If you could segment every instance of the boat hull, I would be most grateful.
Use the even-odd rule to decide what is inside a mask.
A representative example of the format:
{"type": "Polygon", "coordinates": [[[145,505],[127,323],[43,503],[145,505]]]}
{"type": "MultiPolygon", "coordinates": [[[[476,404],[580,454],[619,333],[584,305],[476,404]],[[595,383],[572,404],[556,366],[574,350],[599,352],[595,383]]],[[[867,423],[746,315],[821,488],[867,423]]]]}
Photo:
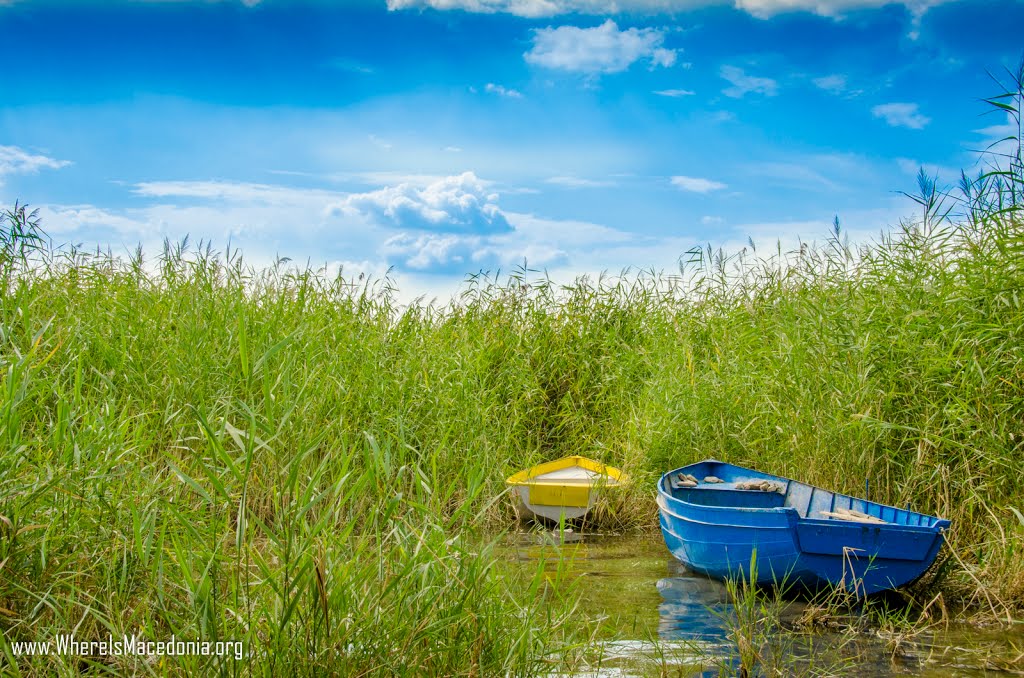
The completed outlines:
{"type": "Polygon", "coordinates": [[[570,506],[558,504],[554,505],[545,505],[532,502],[530,498],[530,488],[521,486],[512,488],[518,499],[518,508],[536,518],[557,522],[564,520],[576,520],[582,518],[588,513],[595,502],[595,499],[588,497],[586,504],[582,506],[570,506]]]}
{"type": "Polygon", "coordinates": [[[834,585],[864,595],[901,587],[918,578],[934,561],[940,549],[948,521],[830,492],[794,481],[711,460],[666,473],[659,482],[658,496],[661,530],[670,553],[691,569],[715,578],[743,577],[750,580],[754,562],[754,579],[761,585],[794,586],[811,590],[834,585]],[[861,511],[890,523],[847,522],[822,516],[822,511],[833,513],[832,509],[861,511]],[[699,485],[694,488],[680,487],[672,481],[682,472],[702,478],[712,474],[725,482],[699,485]],[[735,489],[736,484],[749,480],[767,480],[779,484],[779,492],[735,489]]]}
{"type": "Polygon", "coordinates": [[[506,480],[516,498],[517,506],[535,518],[555,522],[580,519],[586,515],[596,502],[602,491],[620,486],[626,482],[626,477],[620,470],[591,459],[575,455],[535,466],[515,474],[506,480]]]}

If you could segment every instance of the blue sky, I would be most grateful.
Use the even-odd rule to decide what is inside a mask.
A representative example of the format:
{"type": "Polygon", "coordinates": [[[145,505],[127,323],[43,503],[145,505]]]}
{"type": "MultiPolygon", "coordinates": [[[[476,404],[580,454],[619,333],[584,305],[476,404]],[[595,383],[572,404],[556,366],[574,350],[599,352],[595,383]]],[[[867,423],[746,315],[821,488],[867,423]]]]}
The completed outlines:
{"type": "Polygon", "coordinates": [[[140,243],[153,256],[164,238],[208,239],[220,250],[230,242],[258,265],[280,256],[377,276],[390,268],[405,297],[449,294],[468,273],[527,264],[561,278],[629,267],[674,270],[686,249],[705,243],[737,249],[751,239],[762,248],[824,238],[835,214],[855,240],[867,240],[914,211],[899,190],[912,190],[919,165],[952,184],[961,168],[977,173],[977,150],[1008,131],[1006,116],[988,115],[980,99],[997,92],[990,77],[1021,59],[1024,3],[1004,0],[617,0],[452,0],[65,2],[0,1],[0,205],[18,200],[39,207],[54,243],[99,244],[126,253],[140,243]]]}

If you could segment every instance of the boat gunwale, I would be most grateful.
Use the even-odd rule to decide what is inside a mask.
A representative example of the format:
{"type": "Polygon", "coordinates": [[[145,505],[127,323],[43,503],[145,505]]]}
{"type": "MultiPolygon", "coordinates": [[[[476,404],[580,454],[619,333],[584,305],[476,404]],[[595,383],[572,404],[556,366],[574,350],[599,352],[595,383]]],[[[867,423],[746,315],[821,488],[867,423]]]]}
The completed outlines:
{"type": "Polygon", "coordinates": [[[617,487],[627,484],[628,476],[619,469],[589,458],[578,455],[570,455],[565,457],[535,465],[517,472],[505,480],[506,484],[511,486],[552,485],[585,485],[603,487],[617,487]],[[577,466],[587,471],[599,474],[599,478],[580,479],[566,478],[548,480],[538,477],[544,474],[573,467],[577,466]]]}

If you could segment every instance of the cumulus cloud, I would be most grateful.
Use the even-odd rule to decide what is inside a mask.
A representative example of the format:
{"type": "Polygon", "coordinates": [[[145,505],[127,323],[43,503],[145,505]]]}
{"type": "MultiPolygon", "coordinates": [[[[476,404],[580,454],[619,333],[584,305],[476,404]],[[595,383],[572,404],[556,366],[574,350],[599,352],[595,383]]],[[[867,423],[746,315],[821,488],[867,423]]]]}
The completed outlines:
{"type": "Polygon", "coordinates": [[[329,208],[332,212],[364,214],[384,224],[408,229],[484,232],[501,232],[510,228],[506,217],[496,203],[498,195],[488,190],[488,184],[470,171],[460,175],[445,177],[422,186],[406,182],[365,193],[352,194],[329,208]]]}
{"type": "Polygon", "coordinates": [[[774,97],[777,93],[777,82],[771,78],[750,76],[742,68],[726,65],[721,67],[720,72],[721,77],[730,82],[732,86],[723,90],[724,95],[734,98],[741,98],[750,92],[774,97]]]}
{"type": "Polygon", "coordinates": [[[685,191],[705,194],[709,192],[726,188],[726,184],[704,178],[692,177],[678,175],[671,177],[671,184],[685,191]]]}
{"type": "Polygon", "coordinates": [[[499,84],[491,83],[487,83],[485,87],[485,92],[496,94],[503,97],[514,98],[522,98],[522,94],[517,90],[511,88],[507,88],[499,84]]]}
{"type": "Polygon", "coordinates": [[[462,236],[455,234],[426,234],[412,235],[401,233],[390,238],[381,246],[380,253],[389,259],[398,257],[404,267],[422,271],[453,268],[468,272],[472,262],[481,262],[486,256],[482,238],[475,236],[462,236]]]}
{"type": "Polygon", "coordinates": [[[586,73],[612,73],[624,71],[639,60],[647,60],[652,67],[668,67],[674,64],[677,56],[676,51],[662,47],[665,36],[664,31],[652,28],[620,30],[617,24],[610,19],[593,28],[581,28],[573,26],[550,27],[534,31],[533,47],[523,55],[528,63],[552,69],[586,73]]]}
{"type": "Polygon", "coordinates": [[[33,154],[16,146],[0,146],[0,183],[4,176],[16,174],[33,174],[43,169],[59,169],[71,164],[69,161],[53,159],[44,155],[33,154]]]}
{"type": "Polygon", "coordinates": [[[387,238],[378,253],[398,268],[418,272],[460,274],[481,270],[509,269],[526,261],[531,267],[546,268],[565,265],[582,258],[593,256],[598,251],[644,242],[648,239],[589,222],[547,219],[530,214],[507,213],[511,231],[489,234],[443,233],[400,233],[387,238]]]}
{"type": "Polygon", "coordinates": [[[878,105],[872,108],[872,114],[876,117],[884,119],[888,125],[895,127],[904,127],[912,129],[922,129],[930,122],[930,118],[918,112],[918,105],[914,103],[889,103],[878,105]]]}

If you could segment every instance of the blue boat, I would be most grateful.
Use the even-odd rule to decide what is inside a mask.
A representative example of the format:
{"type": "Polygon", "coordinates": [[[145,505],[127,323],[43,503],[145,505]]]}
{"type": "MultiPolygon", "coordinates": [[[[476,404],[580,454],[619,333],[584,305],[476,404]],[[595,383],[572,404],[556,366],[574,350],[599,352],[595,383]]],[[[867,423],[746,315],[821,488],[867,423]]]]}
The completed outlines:
{"type": "Polygon", "coordinates": [[[763,585],[779,584],[813,590],[835,585],[862,596],[902,586],[919,578],[934,561],[944,541],[944,533],[951,523],[947,520],[844,495],[792,480],[713,460],[707,460],[666,473],[659,481],[657,498],[663,535],[671,554],[692,570],[715,578],[750,577],[752,557],[756,554],[756,582],[763,585]]]}

